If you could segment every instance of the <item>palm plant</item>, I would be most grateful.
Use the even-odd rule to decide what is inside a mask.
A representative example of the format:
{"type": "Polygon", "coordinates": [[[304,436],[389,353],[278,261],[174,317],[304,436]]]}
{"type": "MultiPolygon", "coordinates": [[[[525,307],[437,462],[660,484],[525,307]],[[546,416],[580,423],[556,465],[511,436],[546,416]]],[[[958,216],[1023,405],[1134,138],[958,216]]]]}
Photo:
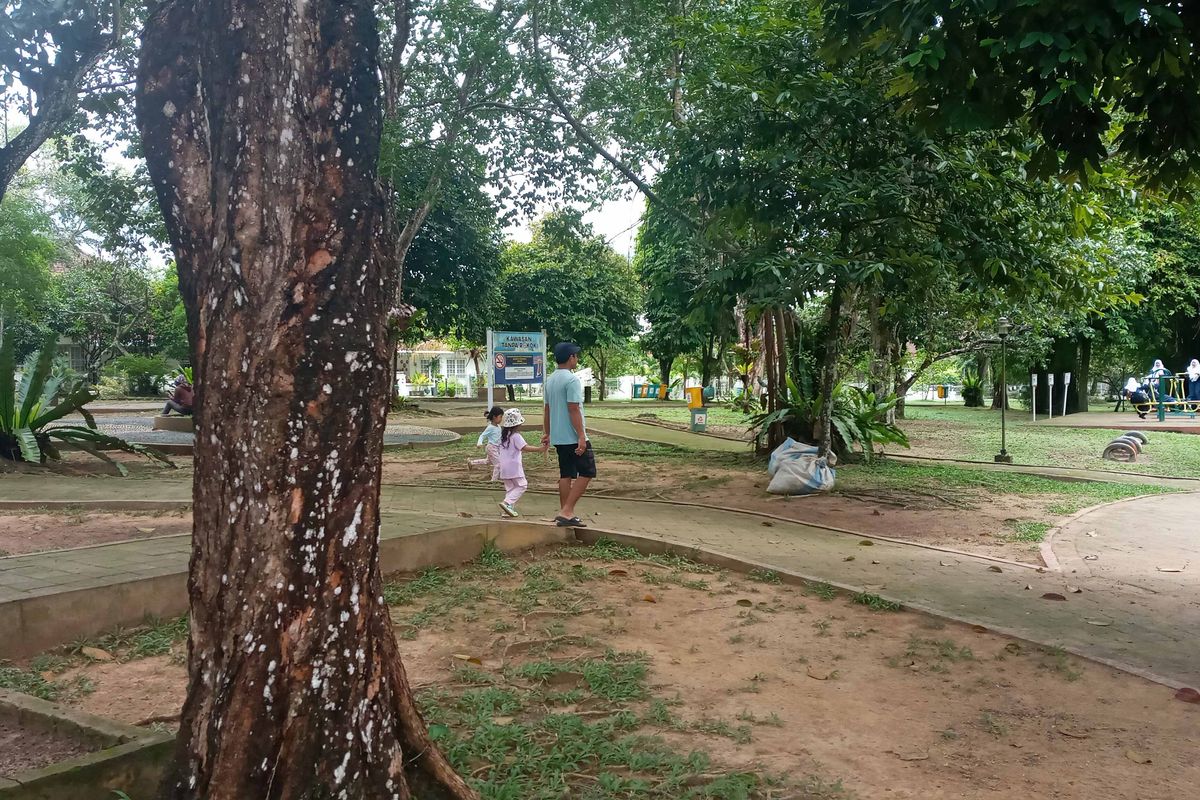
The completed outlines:
{"type": "Polygon", "coordinates": [[[15,369],[12,337],[0,344],[0,457],[37,463],[61,459],[60,445],[81,449],[110,464],[122,475],[127,474],[125,467],[108,456],[105,450],[119,450],[139,454],[171,466],[172,462],[156,450],[105,434],[98,430],[94,419],[84,406],[96,397],[96,391],[83,381],[74,378],[66,371],[54,368],[55,348],[57,334],[47,338],[39,352],[26,363],[19,381],[15,369]],[[50,425],[73,413],[81,414],[86,425],[50,425]]]}
{"type": "MultiPolygon", "coordinates": [[[[838,384],[834,389],[831,421],[835,432],[834,450],[843,455],[851,452],[856,445],[860,447],[865,460],[869,462],[875,457],[875,445],[891,443],[909,447],[907,435],[894,424],[888,422],[889,411],[895,407],[897,399],[893,397],[880,399],[873,393],[851,385],[838,384]]],[[[800,440],[807,440],[814,421],[820,417],[822,399],[804,397],[790,376],[778,410],[753,416],[750,421],[757,440],[761,440],[775,424],[782,425],[788,434],[800,440]]]]}
{"type": "Polygon", "coordinates": [[[965,407],[983,407],[983,379],[974,368],[967,368],[962,371],[961,386],[965,407]]]}

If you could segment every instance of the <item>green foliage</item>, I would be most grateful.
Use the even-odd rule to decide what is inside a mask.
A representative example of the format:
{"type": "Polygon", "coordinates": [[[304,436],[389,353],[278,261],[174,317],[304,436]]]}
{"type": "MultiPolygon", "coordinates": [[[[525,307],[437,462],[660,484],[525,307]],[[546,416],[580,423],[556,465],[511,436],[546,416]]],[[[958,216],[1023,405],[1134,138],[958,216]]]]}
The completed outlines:
{"type": "Polygon", "coordinates": [[[172,367],[164,356],[144,356],[131,354],[118,357],[111,362],[107,370],[120,375],[124,379],[126,391],[132,396],[145,397],[157,397],[162,393],[163,381],[173,372],[172,367]]]}
{"type": "Polygon", "coordinates": [[[632,336],[638,329],[637,317],[641,300],[634,275],[628,261],[619,255],[574,212],[562,211],[544,217],[536,224],[530,243],[510,243],[504,251],[497,327],[509,330],[547,330],[550,342],[573,341],[586,350],[632,336]]]}
{"type": "Polygon", "coordinates": [[[153,449],[104,434],[98,430],[94,420],[84,406],[95,397],[93,389],[59,369],[54,364],[57,335],[50,334],[38,354],[27,362],[18,381],[13,360],[13,345],[10,340],[0,344],[0,457],[36,463],[61,459],[59,446],[65,444],[88,452],[111,465],[124,476],[126,468],[103,451],[116,449],[137,454],[173,466],[167,458],[153,449]],[[50,425],[75,412],[83,416],[85,425],[50,425]]]}
{"type": "Polygon", "coordinates": [[[961,388],[965,406],[970,407],[980,407],[984,405],[983,398],[984,392],[982,379],[976,370],[968,368],[962,371],[961,388]]]}
{"type": "Polygon", "coordinates": [[[1116,0],[1061,2],[1057,0],[995,0],[988,3],[935,0],[901,3],[890,0],[836,0],[829,4],[833,26],[829,36],[831,50],[852,58],[861,43],[897,63],[892,89],[931,125],[955,129],[1004,126],[1020,120],[1039,134],[1042,144],[1030,159],[1030,172],[1048,176],[1063,168],[1086,179],[1113,153],[1138,166],[1151,184],[1178,185],[1192,176],[1200,162],[1200,144],[1194,134],[1194,120],[1179,111],[1200,104],[1200,64],[1194,56],[1200,37],[1200,21],[1179,3],[1160,0],[1139,3],[1116,0]]]}
{"type": "MultiPolygon", "coordinates": [[[[856,445],[860,447],[865,459],[869,462],[875,457],[875,444],[897,444],[908,447],[908,437],[888,418],[896,403],[895,397],[879,401],[873,393],[854,386],[840,384],[833,389],[834,404],[831,423],[836,433],[835,448],[845,454],[851,452],[856,445]]],[[[820,416],[821,399],[803,397],[793,380],[789,379],[787,392],[777,411],[760,413],[751,418],[751,425],[758,438],[764,437],[772,425],[783,425],[787,434],[801,441],[809,441],[815,420],[820,416]]]]}
{"type": "Polygon", "coordinates": [[[38,322],[50,285],[49,263],[58,250],[51,219],[26,192],[9,192],[0,205],[0,338],[18,317],[38,322]]]}

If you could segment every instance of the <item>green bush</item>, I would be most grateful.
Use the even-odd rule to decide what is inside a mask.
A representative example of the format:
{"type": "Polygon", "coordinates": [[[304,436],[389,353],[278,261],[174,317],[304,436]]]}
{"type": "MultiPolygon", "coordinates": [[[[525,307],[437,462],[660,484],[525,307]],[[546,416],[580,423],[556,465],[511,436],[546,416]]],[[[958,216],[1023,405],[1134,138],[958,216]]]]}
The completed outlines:
{"type": "Polygon", "coordinates": [[[173,371],[166,358],[160,355],[153,356],[125,355],[114,360],[111,365],[113,371],[124,380],[126,389],[129,395],[139,397],[156,397],[162,393],[164,381],[173,371]]]}
{"type": "Polygon", "coordinates": [[[123,475],[127,472],[125,467],[108,456],[105,450],[120,450],[139,454],[172,466],[170,460],[151,448],[127,442],[99,431],[92,416],[84,406],[96,396],[95,391],[76,375],[55,362],[57,334],[49,334],[40,351],[27,361],[18,377],[14,362],[14,342],[9,338],[0,345],[0,458],[38,463],[61,459],[60,447],[66,446],[85,451],[111,464],[123,475]],[[83,417],[84,425],[62,424],[61,419],[75,413],[83,417]]]}
{"type": "Polygon", "coordinates": [[[972,369],[964,369],[962,375],[962,395],[964,399],[964,403],[966,407],[981,407],[984,405],[983,398],[983,381],[978,372],[972,369]]]}

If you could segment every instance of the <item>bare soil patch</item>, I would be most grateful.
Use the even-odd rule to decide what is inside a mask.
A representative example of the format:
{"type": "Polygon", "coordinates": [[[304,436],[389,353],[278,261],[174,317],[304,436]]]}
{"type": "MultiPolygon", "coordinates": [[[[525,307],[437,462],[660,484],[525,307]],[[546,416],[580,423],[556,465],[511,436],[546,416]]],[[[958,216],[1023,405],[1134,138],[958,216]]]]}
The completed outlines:
{"type": "Polygon", "coordinates": [[[22,725],[12,719],[0,717],[0,777],[8,777],[24,771],[36,769],[90,752],[95,749],[85,743],[31,726],[22,725]]]}
{"type": "Polygon", "coordinates": [[[136,513],[117,513],[84,511],[41,513],[31,514],[0,510],[0,555],[14,555],[95,545],[133,539],[190,533],[192,524],[191,514],[186,512],[136,513]]]}
{"type": "MultiPolygon", "coordinates": [[[[565,549],[515,562],[494,552],[463,570],[429,572],[387,587],[406,668],[439,738],[489,798],[542,796],[550,781],[568,797],[921,798],[1053,797],[1062,800],[1181,798],[1192,795],[1200,774],[1194,755],[1200,745],[1200,708],[1174,700],[1169,689],[1111,669],[989,633],[916,614],[872,609],[883,604],[868,595],[853,602],[828,588],[781,586],[770,572],[748,576],[717,572],[681,560],[645,559],[614,545],[565,549]]],[[[179,708],[185,687],[184,666],[171,655],[124,663],[77,665],[70,674],[91,680],[95,691],[73,702],[89,710],[132,723],[179,708]]]]}

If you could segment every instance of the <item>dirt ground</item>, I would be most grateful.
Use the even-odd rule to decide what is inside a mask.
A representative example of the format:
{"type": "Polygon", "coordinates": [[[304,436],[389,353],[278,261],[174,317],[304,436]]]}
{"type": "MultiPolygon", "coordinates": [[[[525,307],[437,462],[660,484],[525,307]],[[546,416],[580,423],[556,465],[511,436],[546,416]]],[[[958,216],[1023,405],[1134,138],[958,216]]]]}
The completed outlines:
{"type": "MultiPolygon", "coordinates": [[[[686,462],[651,468],[644,463],[600,457],[600,475],[589,490],[591,496],[626,497],[699,503],[732,509],[761,512],[797,521],[837,527],[861,533],[1040,565],[1037,544],[1008,540],[1009,523],[1018,519],[1054,520],[1057,516],[1046,509],[1058,499],[1052,496],[984,496],[969,509],[926,498],[914,498],[911,504],[841,493],[788,497],[767,494],[768,476],[719,466],[692,465],[686,462]]],[[[385,458],[383,473],[384,483],[407,483],[487,485],[489,474],[467,470],[464,459],[448,459],[430,450],[427,455],[385,458]]],[[[531,489],[555,489],[556,468],[536,455],[525,459],[531,489]]]]}
{"type": "Polygon", "coordinates": [[[0,510],[0,555],[14,555],[95,545],[132,539],[191,533],[191,514],[181,512],[137,513],[139,514],[84,511],[31,514],[0,510]]]}
{"type": "MultiPolygon", "coordinates": [[[[965,626],[947,625],[921,614],[870,609],[824,590],[775,585],[771,574],[757,576],[764,582],[688,566],[621,559],[589,549],[573,549],[524,560],[506,575],[443,574],[428,591],[411,591],[393,611],[410,680],[423,691],[462,692],[467,685],[520,689],[522,665],[550,660],[564,669],[603,652],[642,653],[648,661],[647,696],[625,705],[641,714],[642,726],[684,752],[706,750],[717,770],[821,778],[825,787],[840,780],[846,792],[760,796],[941,799],[1051,797],[1061,800],[1174,800],[1193,795],[1200,778],[1200,707],[1176,701],[1170,690],[1135,677],[965,626]],[[654,729],[643,709],[651,697],[666,698],[670,718],[654,729]]],[[[131,723],[164,720],[179,708],[185,688],[181,643],[172,655],[125,663],[98,663],[76,668],[65,676],[86,675],[96,690],[74,702],[87,711],[131,723]]],[[[550,713],[539,702],[517,715],[550,713]]],[[[500,768],[483,762],[476,774],[500,768]]]]}
{"type": "Polygon", "coordinates": [[[20,772],[36,769],[90,752],[95,749],[85,743],[36,728],[22,725],[14,719],[0,718],[0,776],[8,776],[20,772]]]}

